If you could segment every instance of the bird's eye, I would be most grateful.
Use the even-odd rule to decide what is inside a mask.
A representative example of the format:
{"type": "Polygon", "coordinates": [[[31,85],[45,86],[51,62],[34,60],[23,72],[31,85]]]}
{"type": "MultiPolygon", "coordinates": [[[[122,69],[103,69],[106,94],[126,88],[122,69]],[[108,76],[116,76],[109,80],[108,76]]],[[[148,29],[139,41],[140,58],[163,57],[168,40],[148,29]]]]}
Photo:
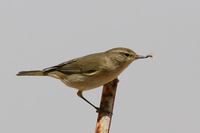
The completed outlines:
{"type": "Polygon", "coordinates": [[[131,55],[127,53],[126,54],[125,52],[125,56],[128,57],[131,55]]]}

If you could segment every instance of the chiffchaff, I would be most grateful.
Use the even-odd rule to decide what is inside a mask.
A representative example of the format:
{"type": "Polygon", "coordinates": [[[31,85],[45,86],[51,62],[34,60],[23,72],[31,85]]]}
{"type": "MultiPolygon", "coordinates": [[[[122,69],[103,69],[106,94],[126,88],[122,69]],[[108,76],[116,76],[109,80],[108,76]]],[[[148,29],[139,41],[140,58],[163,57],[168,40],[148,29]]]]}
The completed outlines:
{"type": "Polygon", "coordinates": [[[52,67],[46,68],[42,70],[28,71],[22,71],[17,74],[17,76],[48,76],[53,77],[59,79],[65,84],[70,87],[78,89],[78,96],[82,98],[96,109],[98,110],[99,108],[90,103],[88,100],[83,97],[82,92],[88,90],[96,88],[105,84],[113,80],[125,69],[135,60],[140,59],[151,57],[153,57],[151,55],[143,56],[137,55],[136,53],[129,49],[125,48],[114,48],[105,52],[104,52],[92,54],[74,59],[60,64],[52,67]]]}

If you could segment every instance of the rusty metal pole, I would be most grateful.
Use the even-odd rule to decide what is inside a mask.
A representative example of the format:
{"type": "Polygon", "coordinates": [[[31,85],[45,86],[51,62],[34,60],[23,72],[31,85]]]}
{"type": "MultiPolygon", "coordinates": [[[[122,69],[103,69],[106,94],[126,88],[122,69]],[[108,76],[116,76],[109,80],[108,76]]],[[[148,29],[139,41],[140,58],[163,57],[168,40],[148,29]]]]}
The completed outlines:
{"type": "Polygon", "coordinates": [[[117,78],[112,81],[108,83],[103,86],[103,90],[101,99],[100,108],[105,111],[100,111],[98,115],[96,127],[96,132],[94,133],[109,133],[111,122],[111,120],[113,112],[114,103],[117,86],[118,81],[119,82],[118,78],[117,78]]]}

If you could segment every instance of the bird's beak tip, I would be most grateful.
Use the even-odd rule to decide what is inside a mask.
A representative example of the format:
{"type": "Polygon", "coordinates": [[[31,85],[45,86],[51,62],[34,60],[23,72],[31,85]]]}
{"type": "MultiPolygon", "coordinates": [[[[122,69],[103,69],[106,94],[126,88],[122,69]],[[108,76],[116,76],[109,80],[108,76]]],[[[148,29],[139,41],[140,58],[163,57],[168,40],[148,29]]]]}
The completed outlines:
{"type": "Polygon", "coordinates": [[[136,55],[135,59],[139,59],[150,58],[148,57],[153,58],[153,56],[151,55],[144,56],[140,55],[136,55]]]}

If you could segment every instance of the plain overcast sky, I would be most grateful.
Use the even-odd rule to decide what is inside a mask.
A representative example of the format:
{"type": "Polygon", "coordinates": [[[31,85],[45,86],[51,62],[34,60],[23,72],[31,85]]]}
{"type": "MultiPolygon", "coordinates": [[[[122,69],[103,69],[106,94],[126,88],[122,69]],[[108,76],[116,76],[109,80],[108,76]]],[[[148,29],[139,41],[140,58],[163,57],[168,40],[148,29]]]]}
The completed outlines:
{"type": "MultiPolygon", "coordinates": [[[[120,81],[118,85],[113,117],[111,127],[111,133],[200,133],[200,20],[200,0],[194,0],[99,0],[8,0],[0,0],[0,57],[1,61],[0,78],[0,133],[94,133],[96,124],[97,114],[94,109],[77,96],[76,97],[77,90],[65,86],[61,81],[48,77],[18,77],[14,75],[19,71],[41,69],[52,66],[71,59],[96,52],[101,52],[116,47],[127,47],[139,54],[154,54],[154,58],[135,61],[119,76],[120,81]]],[[[90,91],[84,92],[85,97],[98,106],[100,102],[102,87],[90,91]]]]}

